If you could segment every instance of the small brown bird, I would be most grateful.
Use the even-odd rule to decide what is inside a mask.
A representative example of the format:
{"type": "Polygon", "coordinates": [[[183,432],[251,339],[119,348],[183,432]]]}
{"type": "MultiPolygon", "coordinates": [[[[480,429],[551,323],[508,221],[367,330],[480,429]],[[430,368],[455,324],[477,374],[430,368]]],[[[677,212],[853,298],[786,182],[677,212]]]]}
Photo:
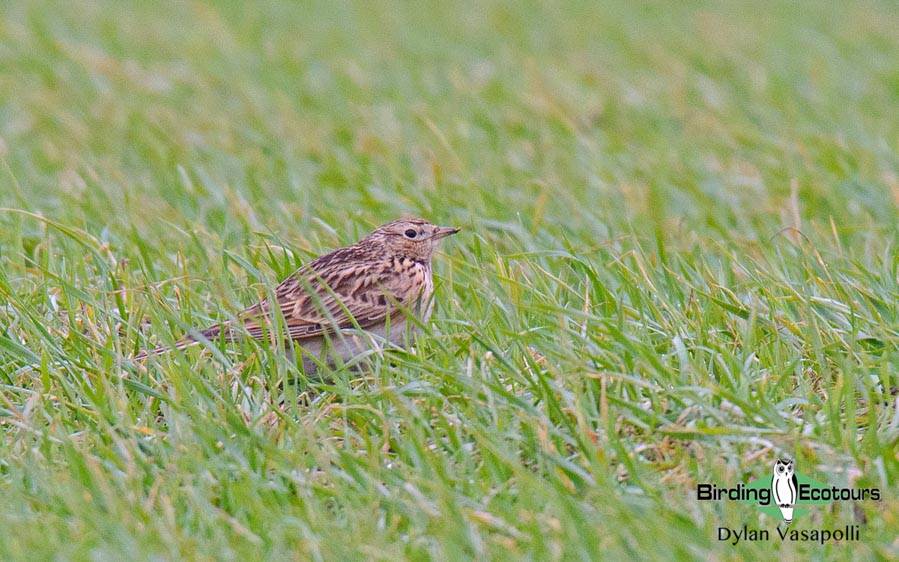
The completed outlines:
{"type": "Polygon", "coordinates": [[[407,314],[413,314],[422,322],[427,322],[433,309],[433,285],[431,259],[440,240],[461,231],[455,227],[439,227],[421,219],[400,219],[380,227],[358,242],[319,257],[302,267],[278,285],[274,292],[274,302],[267,298],[237,314],[238,323],[224,322],[186,336],[172,347],[163,347],[140,353],[133,358],[141,361],[149,356],[187,347],[205,339],[232,342],[246,334],[258,340],[294,340],[302,350],[303,369],[308,374],[315,373],[319,363],[334,364],[338,358],[346,362],[370,350],[381,349],[386,342],[401,346],[407,343],[415,323],[407,322],[407,314]],[[276,314],[283,316],[282,323],[276,314]]]}

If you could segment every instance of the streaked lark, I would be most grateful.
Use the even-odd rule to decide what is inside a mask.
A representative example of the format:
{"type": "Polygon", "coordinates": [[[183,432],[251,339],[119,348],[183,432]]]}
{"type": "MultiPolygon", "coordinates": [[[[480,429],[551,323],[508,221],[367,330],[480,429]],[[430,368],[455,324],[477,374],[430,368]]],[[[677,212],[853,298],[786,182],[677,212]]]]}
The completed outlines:
{"type": "Polygon", "coordinates": [[[245,335],[264,341],[294,341],[301,349],[303,368],[307,374],[315,372],[320,363],[329,364],[349,361],[369,351],[383,348],[387,343],[402,346],[407,343],[416,323],[409,321],[407,315],[412,314],[422,323],[427,322],[433,309],[433,285],[431,259],[441,239],[459,232],[460,228],[436,226],[422,219],[402,219],[381,226],[358,242],[314,259],[280,283],[274,291],[272,299],[266,298],[238,314],[236,322],[221,323],[185,336],[172,347],[163,347],[139,353],[133,359],[142,360],[152,355],[183,348],[207,340],[232,342],[245,335]]]}

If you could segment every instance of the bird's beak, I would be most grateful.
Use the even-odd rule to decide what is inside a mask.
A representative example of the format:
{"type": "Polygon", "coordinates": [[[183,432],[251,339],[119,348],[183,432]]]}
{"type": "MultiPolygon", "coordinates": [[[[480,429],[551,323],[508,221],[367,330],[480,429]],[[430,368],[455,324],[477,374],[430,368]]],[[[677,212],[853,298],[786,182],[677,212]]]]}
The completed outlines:
{"type": "Polygon", "coordinates": [[[460,232],[461,228],[455,227],[438,227],[433,236],[433,237],[438,240],[448,236],[453,235],[460,232]]]}

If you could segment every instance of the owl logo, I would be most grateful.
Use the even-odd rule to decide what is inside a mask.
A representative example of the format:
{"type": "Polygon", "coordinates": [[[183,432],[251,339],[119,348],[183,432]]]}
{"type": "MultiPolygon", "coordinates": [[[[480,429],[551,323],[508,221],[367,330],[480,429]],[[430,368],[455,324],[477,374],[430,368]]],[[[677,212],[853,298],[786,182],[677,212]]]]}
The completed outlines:
{"type": "Polygon", "coordinates": [[[794,461],[790,459],[782,459],[778,458],[775,463],[771,489],[774,500],[780,510],[786,525],[790,525],[792,522],[794,506],[797,500],[798,490],[797,478],[794,472],[794,461]]]}

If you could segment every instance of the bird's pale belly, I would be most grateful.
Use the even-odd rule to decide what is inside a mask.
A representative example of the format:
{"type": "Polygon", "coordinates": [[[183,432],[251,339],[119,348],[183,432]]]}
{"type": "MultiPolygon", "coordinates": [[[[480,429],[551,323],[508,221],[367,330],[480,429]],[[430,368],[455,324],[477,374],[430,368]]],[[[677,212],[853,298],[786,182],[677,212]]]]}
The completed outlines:
{"type": "MultiPolygon", "coordinates": [[[[404,318],[400,318],[388,325],[374,326],[366,330],[346,329],[324,338],[318,337],[295,341],[295,349],[301,354],[304,372],[308,375],[316,373],[321,363],[333,366],[360,362],[369,356],[391,348],[407,348],[418,329],[415,323],[410,323],[404,318]]],[[[295,355],[292,350],[288,350],[288,355],[293,359],[295,355]]]]}

